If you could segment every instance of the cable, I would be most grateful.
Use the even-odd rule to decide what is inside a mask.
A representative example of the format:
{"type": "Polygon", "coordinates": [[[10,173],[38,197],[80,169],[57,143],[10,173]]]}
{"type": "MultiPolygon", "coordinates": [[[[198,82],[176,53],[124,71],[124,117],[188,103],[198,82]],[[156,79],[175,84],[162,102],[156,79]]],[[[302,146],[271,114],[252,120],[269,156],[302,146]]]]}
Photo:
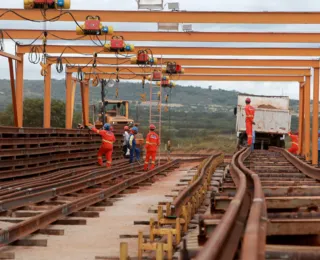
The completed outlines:
{"type": "Polygon", "coordinates": [[[78,77],[76,77],[78,81],[82,81],[83,80],[83,76],[84,76],[82,71],[80,67],[78,67],[77,76],[78,77]]]}
{"type": "Polygon", "coordinates": [[[3,32],[4,31],[0,30],[0,51],[4,51],[4,39],[3,32]]]}
{"type": "Polygon", "coordinates": [[[30,52],[28,56],[28,59],[30,63],[34,64],[38,64],[41,60],[41,56],[40,54],[42,53],[41,49],[37,46],[32,46],[30,50],[30,52]]]}
{"type": "Polygon", "coordinates": [[[56,66],[56,70],[58,73],[62,73],[63,71],[63,67],[62,58],[60,57],[57,58],[56,66]]]}

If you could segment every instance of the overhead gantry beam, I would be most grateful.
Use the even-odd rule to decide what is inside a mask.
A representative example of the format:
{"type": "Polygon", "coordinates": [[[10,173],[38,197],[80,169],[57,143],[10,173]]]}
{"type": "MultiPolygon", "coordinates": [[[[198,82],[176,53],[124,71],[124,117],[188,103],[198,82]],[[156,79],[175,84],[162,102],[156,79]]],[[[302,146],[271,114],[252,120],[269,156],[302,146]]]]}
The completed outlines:
{"type": "MultiPolygon", "coordinates": [[[[251,67],[249,66],[256,67],[313,67],[318,66],[319,62],[318,60],[297,60],[283,59],[279,60],[271,59],[262,60],[256,59],[203,59],[181,58],[162,58],[162,63],[173,61],[183,66],[217,66],[221,67],[225,66],[232,67],[232,66],[237,67],[251,67]]],[[[131,64],[130,59],[123,58],[107,57],[99,57],[99,55],[96,59],[96,63],[103,65],[127,64],[131,64]]],[[[93,57],[66,57],[62,56],[60,61],[64,64],[89,64],[93,62],[93,57]]],[[[51,64],[56,63],[59,56],[51,56],[46,60],[51,64]]]]}
{"type": "MultiPolygon", "coordinates": [[[[320,48],[236,48],[228,47],[230,48],[222,47],[170,47],[148,46],[137,46],[135,52],[139,50],[152,49],[153,54],[160,55],[208,55],[241,56],[296,56],[294,57],[303,56],[320,56],[320,48]]],[[[109,52],[103,52],[103,47],[101,46],[70,45],[66,46],[56,45],[46,45],[46,53],[62,53],[66,54],[75,53],[91,54],[96,52],[102,54],[113,54],[109,52]]],[[[17,53],[29,53],[32,47],[35,46],[40,50],[44,49],[42,45],[33,45],[33,46],[17,46],[17,53]]]]}
{"type": "MultiPolygon", "coordinates": [[[[113,35],[122,35],[126,41],[159,41],[192,42],[257,42],[261,43],[265,42],[292,43],[320,43],[320,33],[296,33],[278,32],[274,33],[266,32],[158,32],[136,31],[117,31],[113,35]]],[[[90,36],[80,36],[76,34],[75,30],[45,30],[48,34],[46,39],[55,40],[72,40],[76,39],[83,40],[87,40],[96,39],[96,37],[100,38],[101,42],[105,40],[105,36],[99,36],[94,37],[90,36]]],[[[42,36],[44,31],[42,30],[28,30],[7,29],[2,30],[4,39],[35,39],[42,36]]]]}
{"type": "MultiPolygon", "coordinates": [[[[179,12],[163,11],[125,11],[109,10],[105,11],[97,10],[73,10],[69,11],[51,10],[46,10],[46,19],[48,20],[59,17],[59,21],[74,21],[70,14],[70,12],[77,21],[84,21],[87,16],[90,15],[99,16],[102,21],[115,22],[129,22],[152,23],[224,23],[253,24],[251,23],[266,24],[320,24],[320,12],[210,12],[202,11],[198,12],[194,11],[183,11],[179,12]]],[[[25,18],[33,20],[44,20],[43,13],[39,10],[10,9],[10,10],[2,8],[0,11],[0,20],[22,20],[25,18]]]]}
{"type": "MultiPolygon", "coordinates": [[[[262,68],[205,68],[193,67],[185,68],[185,75],[192,74],[225,74],[229,75],[233,74],[250,75],[283,75],[306,76],[310,76],[310,69],[284,69],[262,68]]],[[[82,72],[89,73],[99,72],[106,73],[104,72],[111,73],[116,73],[117,66],[98,66],[94,68],[91,66],[74,66],[66,68],[66,72],[78,72],[79,67],[82,72]]],[[[126,73],[130,72],[135,73],[139,73],[146,72],[150,71],[150,74],[155,68],[142,68],[137,66],[133,67],[125,66],[118,66],[120,72],[126,73]]],[[[181,75],[177,75],[178,78],[181,75]]]]}
{"type": "MultiPolygon", "coordinates": [[[[254,81],[286,82],[303,82],[305,77],[303,76],[288,76],[254,75],[218,75],[196,74],[184,74],[175,76],[172,80],[186,81],[254,81]]],[[[94,78],[98,75],[99,78],[104,78],[108,79],[111,78],[115,78],[115,73],[109,74],[111,73],[97,73],[95,74],[91,73],[86,75],[85,79],[94,78]]],[[[132,74],[128,73],[119,73],[119,78],[123,80],[138,80],[139,77],[132,79],[132,74]]],[[[151,75],[147,73],[138,73],[134,75],[141,76],[141,80],[145,76],[151,75]]]]}

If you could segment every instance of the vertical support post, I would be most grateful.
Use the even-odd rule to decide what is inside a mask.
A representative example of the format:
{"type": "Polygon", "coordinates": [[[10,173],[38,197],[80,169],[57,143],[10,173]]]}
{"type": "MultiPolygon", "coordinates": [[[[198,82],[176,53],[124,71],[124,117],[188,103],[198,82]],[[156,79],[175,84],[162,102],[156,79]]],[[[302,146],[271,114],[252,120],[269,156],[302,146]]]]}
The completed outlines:
{"type": "Polygon", "coordinates": [[[164,259],[163,254],[164,249],[163,247],[163,243],[157,243],[156,246],[156,260],[162,260],[164,259]]]}
{"type": "Polygon", "coordinates": [[[18,127],[18,123],[17,108],[16,95],[15,82],[13,66],[13,62],[11,58],[8,58],[9,67],[10,75],[11,90],[12,96],[12,104],[14,115],[14,126],[17,127],[18,127]]]}
{"type": "Polygon", "coordinates": [[[83,123],[84,126],[89,124],[89,82],[87,81],[82,81],[80,82],[81,88],[82,107],[83,123]]]}
{"type": "Polygon", "coordinates": [[[24,54],[18,53],[17,52],[17,56],[21,58],[21,61],[17,61],[16,64],[16,102],[17,120],[17,127],[23,127],[23,99],[24,79],[24,54]]]}
{"type": "Polygon", "coordinates": [[[71,96],[73,92],[72,77],[72,73],[68,72],[66,74],[66,126],[65,124],[66,129],[71,129],[72,127],[72,115],[73,113],[72,98],[75,98],[71,96]]]}
{"type": "Polygon", "coordinates": [[[304,155],[303,143],[304,129],[304,90],[305,82],[300,82],[299,91],[299,149],[298,154],[300,155],[304,155]]]}
{"type": "Polygon", "coordinates": [[[75,79],[72,79],[72,83],[71,98],[71,108],[72,106],[71,113],[71,117],[73,121],[74,108],[73,110],[74,107],[75,97],[76,86],[77,82],[75,79]]]}
{"type": "Polygon", "coordinates": [[[313,114],[312,121],[312,164],[317,166],[318,162],[318,135],[319,121],[318,123],[319,105],[319,67],[315,67],[313,76],[314,80],[313,89],[313,111],[312,116],[313,114]]]}
{"type": "Polygon", "coordinates": [[[47,72],[44,78],[44,106],[43,123],[43,127],[46,128],[50,128],[51,126],[51,64],[48,64],[47,68],[47,72]]]}
{"type": "Polygon", "coordinates": [[[144,232],[140,231],[138,233],[138,260],[142,260],[142,245],[144,241],[143,238],[143,233],[144,232]]]}
{"type": "Polygon", "coordinates": [[[305,99],[304,108],[305,119],[304,130],[304,141],[305,153],[304,153],[306,161],[310,161],[310,76],[306,76],[306,83],[304,88],[305,90],[304,101],[305,99]]]}
{"type": "Polygon", "coordinates": [[[121,242],[120,245],[120,260],[127,260],[128,258],[128,243],[124,242],[121,242]]]}

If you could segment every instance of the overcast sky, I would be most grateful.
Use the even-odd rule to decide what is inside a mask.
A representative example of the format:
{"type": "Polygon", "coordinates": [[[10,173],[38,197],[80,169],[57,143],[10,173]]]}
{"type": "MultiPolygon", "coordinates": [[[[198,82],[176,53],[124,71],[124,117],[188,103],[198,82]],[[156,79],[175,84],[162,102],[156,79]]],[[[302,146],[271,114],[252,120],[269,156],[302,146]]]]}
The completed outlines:
{"type": "MultiPolygon", "coordinates": [[[[195,11],[291,11],[320,11],[320,0],[240,0],[200,0],[196,1],[190,0],[180,0],[180,10],[195,11]]],[[[203,87],[213,86],[213,88],[233,89],[254,94],[283,95],[288,95],[293,98],[298,98],[298,83],[258,82],[185,82],[181,81],[176,83],[184,85],[197,85],[203,87]]],[[[193,30],[198,31],[254,31],[277,32],[320,32],[320,25],[253,25],[247,24],[243,25],[231,24],[193,24],[193,30]]],[[[135,0],[71,0],[71,9],[130,10],[137,10],[137,4],[135,0]]],[[[209,46],[213,47],[217,46],[244,47],[319,47],[320,44],[278,44],[274,43],[270,44],[232,43],[192,43],[192,46],[209,46]]],[[[135,31],[139,30],[144,31],[157,31],[157,25],[149,23],[144,24],[130,23],[108,23],[108,25],[113,25],[115,31],[135,31]]],[[[43,25],[36,23],[26,22],[0,21],[0,29],[14,28],[19,29],[44,29],[43,25]]],[[[25,79],[41,79],[39,72],[39,65],[33,65],[27,62],[25,64],[25,79]]],[[[72,22],[54,22],[46,25],[50,29],[57,29],[74,30],[76,25],[72,22]]],[[[6,2],[1,0],[1,8],[23,8],[23,0],[11,0],[6,2]]],[[[8,78],[8,71],[7,62],[4,58],[0,58],[0,78],[8,78]]],[[[5,40],[5,51],[14,53],[14,44],[10,41],[5,40]]],[[[172,43],[162,42],[156,44],[164,46],[167,45],[188,46],[188,43],[172,43]]],[[[137,46],[151,44],[147,42],[134,42],[137,46]]],[[[53,73],[53,77],[59,78],[63,78],[64,75],[53,73]]],[[[49,44],[57,44],[57,41],[49,41],[49,44]]],[[[91,42],[81,42],[81,44],[94,44],[91,42]]],[[[25,40],[19,42],[27,43],[31,41],[25,40]]],[[[295,58],[293,57],[280,57],[283,58],[295,58]]],[[[222,58],[225,56],[220,56],[215,58],[222,58]]],[[[311,57],[316,60],[319,57],[311,57]]],[[[70,42],[66,42],[63,44],[70,44],[70,42]]],[[[260,57],[249,57],[252,58],[262,58],[260,57]]],[[[246,58],[242,56],[237,58],[246,58]]]]}

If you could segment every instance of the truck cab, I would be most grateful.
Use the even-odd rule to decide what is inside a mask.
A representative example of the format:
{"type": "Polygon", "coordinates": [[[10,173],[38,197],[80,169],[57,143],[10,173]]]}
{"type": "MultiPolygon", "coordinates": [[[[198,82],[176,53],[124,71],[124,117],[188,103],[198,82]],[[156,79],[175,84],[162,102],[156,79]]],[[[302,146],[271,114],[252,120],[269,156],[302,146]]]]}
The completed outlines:
{"type": "Polygon", "coordinates": [[[291,126],[291,115],[289,109],[289,96],[271,96],[249,95],[239,94],[238,99],[237,106],[234,110],[234,114],[236,115],[236,129],[238,141],[238,146],[242,146],[246,145],[247,140],[245,118],[246,118],[245,109],[246,104],[244,99],[249,98],[251,99],[251,106],[253,106],[255,110],[255,114],[254,119],[255,125],[253,125],[254,137],[254,147],[257,148],[266,149],[270,146],[285,147],[285,143],[284,139],[290,130],[291,126]]]}

